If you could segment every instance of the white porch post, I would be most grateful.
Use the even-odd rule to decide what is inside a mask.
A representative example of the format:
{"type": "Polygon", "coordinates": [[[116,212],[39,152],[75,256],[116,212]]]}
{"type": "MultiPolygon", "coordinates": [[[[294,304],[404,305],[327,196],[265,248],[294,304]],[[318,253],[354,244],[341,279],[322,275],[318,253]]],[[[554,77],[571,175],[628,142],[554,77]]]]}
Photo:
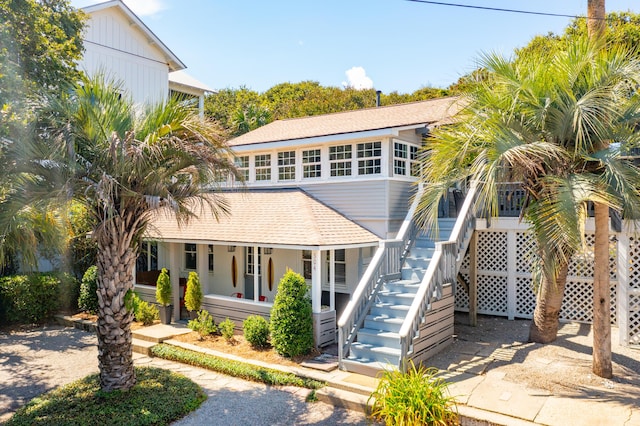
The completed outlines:
{"type": "Polygon", "coordinates": [[[260,273],[261,271],[261,256],[259,256],[259,247],[254,246],[253,251],[254,275],[254,294],[253,300],[258,302],[259,298],[260,273]]]}
{"type": "Polygon", "coordinates": [[[330,291],[330,295],[329,299],[330,303],[330,309],[331,311],[335,310],[335,248],[330,251],[330,269],[329,273],[330,291]]]}
{"type": "Polygon", "coordinates": [[[185,246],[179,243],[172,243],[170,246],[170,277],[172,289],[173,303],[173,319],[175,321],[180,319],[180,291],[179,284],[182,248],[185,246]]]}
{"type": "Polygon", "coordinates": [[[321,276],[322,268],[322,250],[316,250],[312,252],[312,287],[311,291],[312,301],[312,313],[321,313],[322,282],[321,276]]]}
{"type": "Polygon", "coordinates": [[[197,273],[199,277],[203,293],[205,294],[209,292],[208,273],[208,244],[199,244],[197,247],[197,273]]]}

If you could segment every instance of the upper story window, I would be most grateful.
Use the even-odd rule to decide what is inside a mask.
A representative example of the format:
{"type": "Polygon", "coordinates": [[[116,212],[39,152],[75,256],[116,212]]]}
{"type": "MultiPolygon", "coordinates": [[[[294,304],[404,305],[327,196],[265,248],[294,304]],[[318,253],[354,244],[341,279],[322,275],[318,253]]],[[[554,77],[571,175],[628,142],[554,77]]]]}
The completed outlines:
{"type": "Polygon", "coordinates": [[[321,177],[321,153],[320,149],[314,149],[310,150],[302,150],[303,178],[317,178],[321,177]]]}
{"type": "Polygon", "coordinates": [[[184,243],[184,266],[186,270],[197,270],[197,248],[196,244],[190,243],[184,243]]]}
{"type": "Polygon", "coordinates": [[[249,180],[249,156],[240,156],[235,158],[235,164],[240,174],[246,182],[249,180]]]}
{"type": "Polygon", "coordinates": [[[397,175],[406,176],[407,174],[408,153],[408,149],[407,145],[399,142],[394,142],[394,174],[397,175]]]}
{"type": "Polygon", "coordinates": [[[420,164],[418,161],[418,157],[419,147],[413,145],[409,145],[409,152],[410,166],[411,176],[415,177],[419,177],[420,173],[420,164]]]}
{"type": "Polygon", "coordinates": [[[278,180],[295,180],[295,151],[286,151],[284,152],[278,152],[278,180]]]}
{"type": "Polygon", "coordinates": [[[352,172],[352,145],[341,145],[339,146],[331,146],[329,149],[330,176],[334,177],[345,176],[351,176],[352,172]]]}
{"type": "Polygon", "coordinates": [[[268,154],[255,155],[255,168],[256,178],[255,176],[256,181],[267,181],[271,180],[271,156],[272,155],[268,154]]]}
{"type": "Polygon", "coordinates": [[[381,174],[381,142],[369,142],[357,144],[358,171],[358,175],[381,174]]]}

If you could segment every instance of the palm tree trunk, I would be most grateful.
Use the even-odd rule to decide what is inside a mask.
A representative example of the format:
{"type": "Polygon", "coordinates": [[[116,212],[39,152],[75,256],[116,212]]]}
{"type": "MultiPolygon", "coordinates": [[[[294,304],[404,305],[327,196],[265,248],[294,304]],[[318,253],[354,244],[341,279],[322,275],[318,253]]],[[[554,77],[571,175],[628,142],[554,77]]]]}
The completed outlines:
{"type": "Polygon", "coordinates": [[[134,251],[129,247],[130,235],[122,235],[123,229],[129,229],[122,226],[122,221],[115,218],[104,223],[104,227],[113,228],[102,232],[98,242],[98,294],[99,306],[97,330],[98,338],[98,354],[101,389],[105,391],[122,390],[127,390],[135,385],[136,381],[133,363],[131,325],[133,313],[128,311],[125,305],[125,297],[128,291],[133,289],[133,273],[136,259],[134,251]]]}
{"type": "Polygon", "coordinates": [[[556,339],[559,326],[559,319],[566,283],[566,279],[568,272],[568,263],[564,262],[558,268],[555,284],[546,274],[544,275],[536,296],[536,304],[530,328],[529,341],[544,344],[552,342],[556,339]]]}
{"type": "Polygon", "coordinates": [[[592,372],[601,377],[612,378],[611,330],[610,319],[610,290],[609,267],[609,207],[598,202],[595,206],[595,231],[594,254],[594,279],[593,302],[593,321],[592,325],[593,339],[593,355],[592,372]]]}
{"type": "Polygon", "coordinates": [[[590,38],[596,38],[605,34],[606,24],[605,0],[588,0],[587,21],[587,30],[590,38]]]}

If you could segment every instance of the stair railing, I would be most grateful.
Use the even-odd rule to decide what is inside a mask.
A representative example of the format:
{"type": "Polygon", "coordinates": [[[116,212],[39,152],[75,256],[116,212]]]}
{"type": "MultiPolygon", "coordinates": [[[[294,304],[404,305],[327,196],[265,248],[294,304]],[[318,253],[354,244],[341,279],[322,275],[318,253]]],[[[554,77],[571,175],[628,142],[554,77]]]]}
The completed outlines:
{"type": "Polygon", "coordinates": [[[416,228],[412,219],[421,197],[422,191],[421,185],[395,239],[381,241],[377,250],[361,279],[338,322],[338,354],[340,364],[349,352],[351,346],[354,341],[358,331],[362,326],[367,313],[375,302],[378,293],[386,281],[397,279],[401,278],[401,267],[416,235],[416,228]]]}
{"type": "Polygon", "coordinates": [[[441,298],[443,286],[447,283],[454,283],[472,234],[474,230],[475,218],[475,202],[477,195],[477,187],[473,183],[466,197],[448,241],[435,243],[434,254],[422,280],[419,288],[399,332],[401,353],[399,368],[403,368],[407,364],[403,362],[412,349],[413,339],[417,336],[420,324],[424,321],[426,314],[430,311],[432,302],[441,298]]]}

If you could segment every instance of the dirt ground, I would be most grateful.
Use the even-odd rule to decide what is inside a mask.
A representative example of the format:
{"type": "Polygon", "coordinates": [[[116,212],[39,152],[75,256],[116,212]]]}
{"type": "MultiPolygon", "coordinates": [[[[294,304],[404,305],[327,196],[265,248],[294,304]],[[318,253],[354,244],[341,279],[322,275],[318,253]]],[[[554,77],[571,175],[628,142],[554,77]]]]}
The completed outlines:
{"type": "Polygon", "coordinates": [[[612,356],[614,377],[610,380],[603,379],[592,373],[592,343],[593,339],[590,324],[574,323],[561,323],[557,341],[545,345],[527,342],[530,320],[508,320],[502,317],[478,316],[478,327],[469,327],[467,314],[459,313],[456,316],[454,344],[430,360],[428,364],[437,368],[483,374],[495,369],[505,374],[505,380],[526,384],[529,388],[543,389],[555,394],[571,394],[589,392],[613,392],[631,387],[640,387],[640,349],[633,349],[618,345],[618,329],[612,326],[612,356]]]}

